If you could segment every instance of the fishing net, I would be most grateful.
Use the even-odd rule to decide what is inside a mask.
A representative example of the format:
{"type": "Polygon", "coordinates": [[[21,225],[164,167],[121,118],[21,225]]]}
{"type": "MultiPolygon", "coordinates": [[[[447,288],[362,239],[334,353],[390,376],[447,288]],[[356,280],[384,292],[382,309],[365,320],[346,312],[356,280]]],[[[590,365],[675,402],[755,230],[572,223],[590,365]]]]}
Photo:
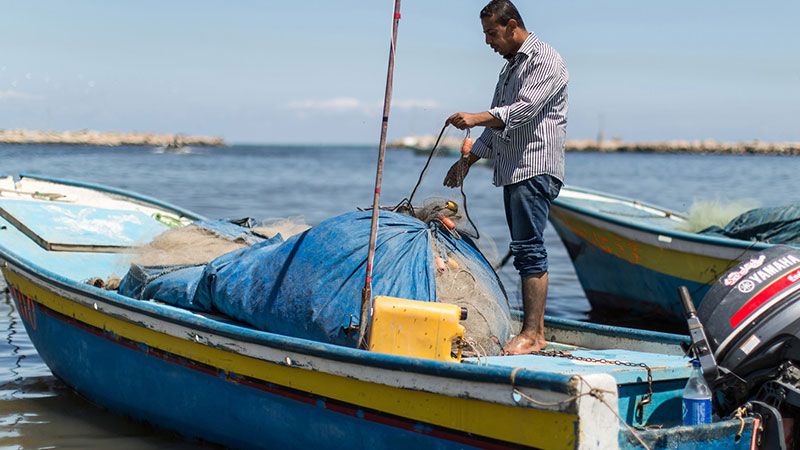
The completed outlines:
{"type": "Polygon", "coordinates": [[[142,266],[198,265],[207,263],[219,256],[246,246],[244,242],[231,241],[220,237],[208,230],[194,225],[189,225],[185,227],[169,230],[159,235],[152,241],[134,249],[133,263],[142,266]]]}
{"type": "Polygon", "coordinates": [[[783,206],[757,208],[745,212],[734,218],[723,227],[713,226],[699,232],[700,234],[723,236],[729,238],[773,244],[784,244],[795,245],[800,244],[800,203],[783,206]]]}
{"type": "Polygon", "coordinates": [[[690,207],[687,214],[687,221],[677,227],[681,230],[695,233],[713,226],[723,227],[733,219],[746,211],[756,208],[757,204],[754,200],[745,199],[736,201],[728,201],[710,199],[696,200],[690,207]]]}
{"type": "MultiPolygon", "coordinates": [[[[140,266],[172,266],[205,264],[222,255],[245,247],[266,238],[272,238],[278,234],[285,238],[298,234],[310,228],[300,217],[265,220],[257,224],[247,219],[244,227],[247,231],[232,229],[227,221],[207,221],[169,230],[161,234],[147,244],[134,248],[132,262],[140,266]]],[[[243,220],[236,220],[232,225],[239,227],[243,220]]]]}
{"type": "Polygon", "coordinates": [[[285,239],[301,233],[309,229],[310,225],[307,224],[301,216],[293,216],[288,218],[268,219],[264,220],[259,224],[253,227],[253,232],[267,238],[272,238],[279,234],[285,239]]]}
{"type": "MultiPolygon", "coordinates": [[[[497,292],[490,287],[495,281],[502,287],[499,280],[486,281],[486,277],[495,274],[485,266],[476,265],[474,261],[464,258],[460,252],[448,251],[448,244],[436,239],[431,240],[436,278],[436,293],[439,301],[458,305],[467,309],[468,313],[467,319],[462,323],[465,327],[465,347],[462,353],[466,356],[484,356],[501,354],[503,344],[509,339],[512,328],[512,322],[507,301],[498,301],[497,292]]],[[[410,214],[426,223],[450,219],[454,227],[450,235],[456,239],[470,239],[470,234],[463,230],[464,218],[459,211],[458,203],[439,197],[432,197],[425,200],[421,207],[411,208],[410,214]]],[[[491,240],[484,238],[482,243],[487,244],[491,252],[496,256],[496,248],[491,240]]],[[[475,248],[485,257],[485,245],[475,248]]],[[[474,241],[470,240],[470,244],[474,245],[474,241]]]]}
{"type": "MultiPolygon", "coordinates": [[[[454,304],[465,308],[468,312],[467,318],[462,324],[465,328],[465,347],[463,351],[464,356],[488,356],[501,354],[502,344],[507,341],[512,329],[512,325],[508,307],[504,308],[494,297],[491,292],[470,270],[470,263],[462,257],[443,251],[444,257],[436,256],[436,289],[437,297],[440,302],[454,304]]],[[[434,249],[435,255],[438,250],[434,249]]]]}

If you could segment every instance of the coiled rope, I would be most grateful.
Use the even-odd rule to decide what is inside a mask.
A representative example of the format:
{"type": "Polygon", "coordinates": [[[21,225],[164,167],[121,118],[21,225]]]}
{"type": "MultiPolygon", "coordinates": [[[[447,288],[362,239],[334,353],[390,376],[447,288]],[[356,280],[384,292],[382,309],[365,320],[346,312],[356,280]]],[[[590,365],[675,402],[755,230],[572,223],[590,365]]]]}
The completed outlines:
{"type": "MultiPolygon", "coordinates": [[[[426,162],[420,173],[417,181],[408,197],[401,200],[392,210],[395,211],[403,207],[408,208],[412,215],[414,214],[413,199],[424,178],[425,174],[445,132],[450,124],[445,123],[438,135],[436,140],[428,155],[426,162]]],[[[464,180],[466,176],[466,169],[460,175],[460,190],[465,216],[472,227],[475,234],[464,233],[474,239],[480,239],[480,234],[468,211],[467,198],[464,188],[464,180]]],[[[466,132],[465,140],[471,136],[469,128],[466,132]]]]}

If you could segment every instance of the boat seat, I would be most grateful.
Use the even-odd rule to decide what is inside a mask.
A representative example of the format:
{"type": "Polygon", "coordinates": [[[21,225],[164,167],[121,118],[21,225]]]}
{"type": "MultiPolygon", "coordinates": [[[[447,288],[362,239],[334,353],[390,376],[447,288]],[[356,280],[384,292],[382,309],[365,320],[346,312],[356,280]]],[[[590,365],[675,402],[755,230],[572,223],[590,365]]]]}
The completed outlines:
{"type": "Polygon", "coordinates": [[[94,252],[114,252],[123,250],[135,245],[148,242],[169,227],[144,212],[132,210],[122,210],[64,203],[57,204],[33,200],[15,200],[4,202],[0,210],[0,216],[12,224],[25,235],[44,249],[50,251],[94,252]]]}

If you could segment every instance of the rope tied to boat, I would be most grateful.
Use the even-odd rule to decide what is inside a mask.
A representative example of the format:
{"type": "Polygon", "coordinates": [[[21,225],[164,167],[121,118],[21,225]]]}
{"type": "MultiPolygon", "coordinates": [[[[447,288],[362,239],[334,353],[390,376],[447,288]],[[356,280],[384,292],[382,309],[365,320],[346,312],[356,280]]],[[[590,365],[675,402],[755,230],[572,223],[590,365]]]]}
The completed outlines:
{"type": "Polygon", "coordinates": [[[621,423],[623,423],[628,430],[636,439],[644,449],[651,450],[651,449],[635,429],[622,418],[614,407],[606,400],[602,394],[607,391],[594,388],[580,375],[576,375],[577,378],[589,388],[588,394],[594,396],[614,414],[621,423]]]}
{"type": "Polygon", "coordinates": [[[734,415],[734,417],[740,421],[740,426],[734,439],[738,442],[741,438],[743,434],[744,430],[746,424],[744,418],[748,413],[748,409],[743,406],[737,409],[734,415]]]}
{"type": "Polygon", "coordinates": [[[456,338],[454,343],[458,350],[463,351],[463,349],[468,348],[474,353],[479,365],[488,365],[488,361],[484,358],[490,356],[488,351],[478,342],[474,339],[465,336],[464,338],[456,338]]]}
{"type": "Polygon", "coordinates": [[[596,358],[577,356],[567,351],[561,350],[554,350],[550,351],[540,350],[530,354],[551,357],[558,357],[565,358],[577,361],[595,363],[610,364],[629,367],[640,367],[645,369],[647,374],[647,379],[648,391],[644,398],[639,401],[636,406],[637,414],[641,419],[643,412],[645,406],[651,403],[653,394],[652,377],[652,370],[647,364],[643,363],[632,362],[602,358],[596,358]]]}
{"type": "Polygon", "coordinates": [[[626,422],[619,414],[613,405],[605,398],[605,394],[615,394],[615,392],[603,389],[593,387],[586,379],[579,375],[573,377],[588,387],[587,391],[567,398],[557,402],[548,402],[536,399],[531,396],[524,393],[515,386],[516,374],[524,368],[516,367],[512,372],[510,377],[512,386],[512,394],[515,394],[533,404],[538,406],[547,407],[560,407],[574,402],[580,398],[586,396],[591,396],[607,407],[613,414],[629,431],[644,449],[651,450],[651,449],[638,433],[636,429],[626,422]]]}

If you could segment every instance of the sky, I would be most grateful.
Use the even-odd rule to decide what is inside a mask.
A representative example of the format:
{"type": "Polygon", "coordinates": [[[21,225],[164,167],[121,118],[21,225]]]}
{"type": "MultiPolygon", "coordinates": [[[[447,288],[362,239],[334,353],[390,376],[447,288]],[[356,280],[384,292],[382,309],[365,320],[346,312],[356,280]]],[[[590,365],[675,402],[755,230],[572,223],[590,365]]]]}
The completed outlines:
{"type": "MultiPolygon", "coordinates": [[[[220,1],[0,1],[0,129],[137,131],[216,135],[231,143],[373,144],[378,142],[391,27],[392,0],[220,1]]],[[[800,141],[800,5],[799,1],[679,0],[660,2],[626,0],[595,1],[516,1],[528,29],[555,47],[563,55],[570,73],[568,138],[593,140],[602,128],[604,135],[632,141],[716,139],[726,141],[800,141]]],[[[487,0],[402,0],[389,138],[437,133],[448,116],[455,111],[479,112],[487,109],[503,60],[484,43],[478,13],[487,0]]]]}

